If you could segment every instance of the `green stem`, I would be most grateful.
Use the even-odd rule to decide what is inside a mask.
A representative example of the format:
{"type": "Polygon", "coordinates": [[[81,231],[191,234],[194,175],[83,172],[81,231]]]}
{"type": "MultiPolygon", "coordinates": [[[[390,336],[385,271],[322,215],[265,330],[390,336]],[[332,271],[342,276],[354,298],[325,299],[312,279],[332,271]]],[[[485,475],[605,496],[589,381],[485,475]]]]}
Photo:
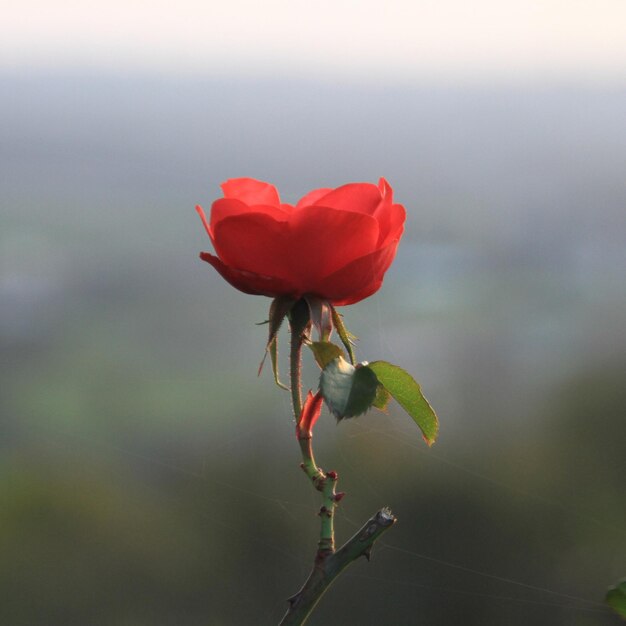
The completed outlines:
{"type": "Polygon", "coordinates": [[[375,541],[397,521],[388,509],[383,508],[370,518],[353,537],[336,552],[323,555],[317,554],[309,577],[300,591],[288,600],[289,607],[279,626],[300,626],[305,623],[321,597],[340,573],[349,565],[361,556],[365,556],[369,560],[372,547],[375,541]]]}
{"type": "Polygon", "coordinates": [[[336,494],[335,489],[338,477],[335,471],[325,473],[316,465],[312,449],[312,437],[299,438],[299,442],[303,459],[301,467],[316,489],[322,493],[323,502],[319,512],[321,522],[320,535],[318,546],[318,554],[329,552],[333,553],[335,548],[334,531],[334,514],[337,501],[344,496],[336,494]]]}
{"type": "MultiPolygon", "coordinates": [[[[337,504],[344,494],[336,492],[337,473],[333,471],[325,472],[317,466],[312,449],[312,438],[309,434],[298,439],[302,457],[301,466],[314,487],[322,493],[322,506],[319,513],[321,522],[319,543],[311,573],[301,589],[288,600],[289,607],[279,626],[300,626],[305,623],[321,597],[339,574],[351,563],[361,556],[365,556],[369,560],[372,547],[377,538],[395,523],[396,519],[388,509],[384,508],[371,517],[357,533],[337,551],[335,551],[334,526],[334,515],[337,504]]],[[[302,408],[301,389],[301,355],[304,336],[309,326],[308,311],[306,319],[302,314],[298,315],[297,304],[290,314],[291,345],[290,350],[290,377],[292,401],[296,423],[299,419],[302,408]]]]}

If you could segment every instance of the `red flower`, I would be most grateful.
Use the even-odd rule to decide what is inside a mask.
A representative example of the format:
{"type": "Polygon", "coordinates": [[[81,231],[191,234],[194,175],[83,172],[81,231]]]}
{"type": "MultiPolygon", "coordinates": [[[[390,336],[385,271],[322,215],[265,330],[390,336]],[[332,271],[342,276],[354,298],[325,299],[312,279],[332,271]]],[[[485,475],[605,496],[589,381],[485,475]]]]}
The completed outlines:
{"type": "Polygon", "coordinates": [[[345,305],[357,302],[371,295],[380,288],[385,273],[393,260],[404,227],[405,210],[402,205],[393,203],[391,186],[382,178],[378,185],[366,183],[351,183],[335,189],[318,189],[307,194],[294,206],[282,203],[274,186],[251,178],[229,179],[221,185],[225,197],[213,202],[209,222],[200,206],[196,207],[218,256],[203,252],[199,256],[211,265],[232,285],[245,293],[272,297],[287,296],[298,299],[304,296],[314,296],[335,305],[345,305]]]}

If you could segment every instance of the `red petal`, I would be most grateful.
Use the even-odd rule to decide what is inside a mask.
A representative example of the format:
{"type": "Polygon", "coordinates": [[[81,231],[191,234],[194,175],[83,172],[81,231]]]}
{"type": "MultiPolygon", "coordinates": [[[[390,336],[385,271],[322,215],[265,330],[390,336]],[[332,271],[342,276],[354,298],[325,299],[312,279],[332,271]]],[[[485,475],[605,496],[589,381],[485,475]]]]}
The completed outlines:
{"type": "Polygon", "coordinates": [[[278,192],[274,186],[268,183],[251,178],[236,178],[227,180],[220,185],[224,193],[224,197],[236,199],[250,205],[263,205],[280,206],[280,200],[278,192]]]}
{"type": "Polygon", "coordinates": [[[315,204],[318,199],[329,194],[333,190],[329,188],[323,188],[314,190],[308,193],[299,200],[295,208],[301,208],[315,204]]]}
{"type": "Polygon", "coordinates": [[[217,257],[206,252],[200,252],[200,258],[214,267],[224,279],[237,289],[245,293],[253,295],[261,295],[271,297],[276,297],[282,295],[289,295],[299,299],[300,296],[294,287],[286,281],[273,277],[269,277],[250,272],[240,270],[230,267],[224,263],[217,257]]]}
{"type": "Polygon", "coordinates": [[[247,213],[226,217],[215,224],[214,234],[216,251],[220,258],[228,265],[237,269],[288,280],[291,275],[290,241],[288,222],[276,220],[266,214],[258,213],[247,213]]]}
{"type": "Polygon", "coordinates": [[[323,397],[319,390],[315,395],[310,391],[309,391],[302,409],[299,421],[296,427],[296,437],[299,439],[309,439],[312,435],[312,430],[321,413],[323,397]]]}
{"type": "Polygon", "coordinates": [[[399,204],[385,205],[387,204],[381,204],[374,216],[378,220],[380,228],[380,233],[378,246],[383,247],[395,239],[400,239],[404,229],[404,224],[406,217],[406,212],[403,206],[399,204]]]}
{"type": "Polygon", "coordinates": [[[230,198],[221,198],[212,203],[210,221],[210,234],[214,234],[214,231],[216,223],[228,217],[252,213],[258,213],[267,215],[279,221],[287,220],[288,214],[282,207],[277,207],[269,205],[256,205],[250,206],[239,200],[230,198]]]}
{"type": "Polygon", "coordinates": [[[249,213],[227,217],[216,223],[214,233],[214,244],[219,257],[227,264],[232,267],[286,280],[297,287],[300,294],[309,291],[325,276],[375,249],[379,236],[378,222],[371,216],[317,206],[313,206],[290,214],[288,222],[278,221],[265,214],[249,213]]]}
{"type": "Polygon", "coordinates": [[[399,240],[394,240],[386,246],[355,260],[321,280],[316,287],[314,294],[327,299],[333,304],[339,306],[355,303],[375,293],[382,284],[384,275],[394,259],[399,240]]]}
{"type": "Polygon", "coordinates": [[[374,216],[378,221],[380,226],[380,233],[378,247],[384,247],[393,240],[401,237],[406,216],[406,212],[403,206],[398,204],[393,204],[393,191],[387,180],[381,177],[379,180],[378,187],[382,199],[375,211],[374,216]]]}
{"type": "Polygon", "coordinates": [[[375,249],[379,236],[379,227],[377,221],[368,215],[334,209],[316,205],[293,213],[290,220],[290,254],[291,274],[297,282],[308,290],[323,277],[375,249]]]}
{"type": "Polygon", "coordinates": [[[211,236],[211,230],[206,217],[205,213],[203,209],[200,205],[196,205],[195,209],[201,219],[206,231],[209,236],[210,238],[211,236]]]}
{"type": "Polygon", "coordinates": [[[378,206],[382,201],[381,191],[377,186],[370,183],[351,183],[340,187],[321,197],[316,200],[316,204],[333,208],[373,215],[378,206]]]}
{"type": "Polygon", "coordinates": [[[378,187],[380,191],[381,195],[383,199],[386,203],[392,204],[393,200],[393,191],[391,187],[385,178],[381,177],[379,180],[378,187]]]}

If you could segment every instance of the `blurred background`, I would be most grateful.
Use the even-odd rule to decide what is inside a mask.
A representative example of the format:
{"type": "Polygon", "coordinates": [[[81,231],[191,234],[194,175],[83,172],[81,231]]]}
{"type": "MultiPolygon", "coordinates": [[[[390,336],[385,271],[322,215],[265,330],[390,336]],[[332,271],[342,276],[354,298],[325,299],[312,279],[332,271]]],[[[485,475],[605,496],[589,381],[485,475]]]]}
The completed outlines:
{"type": "MultiPolygon", "coordinates": [[[[412,372],[439,413],[442,434],[428,450],[411,420],[397,407],[338,424],[325,411],[316,429],[316,460],[340,473],[340,487],[348,493],[337,514],[338,539],[343,542],[381,505],[390,505],[400,520],[375,548],[372,563],[358,562],[341,576],[308,623],[331,624],[600,626],[620,623],[601,603],[607,586],[626,574],[626,286],[626,8],[621,0],[586,2],[492,0],[423,2],[194,2],[27,0],[4,7],[0,28],[0,597],[0,622],[9,626],[170,626],[276,624],[309,571],[316,544],[319,500],[300,472],[288,395],[273,385],[269,371],[255,376],[264,347],[269,300],[239,294],[197,257],[212,248],[192,207],[211,204],[226,177],[250,176],[275,183],[288,203],[314,188],[387,177],[408,213],[406,234],[380,293],[343,311],[349,329],[359,336],[358,358],[391,360],[412,372]]],[[[315,388],[317,372],[308,364],[304,383],[315,388]]]]}

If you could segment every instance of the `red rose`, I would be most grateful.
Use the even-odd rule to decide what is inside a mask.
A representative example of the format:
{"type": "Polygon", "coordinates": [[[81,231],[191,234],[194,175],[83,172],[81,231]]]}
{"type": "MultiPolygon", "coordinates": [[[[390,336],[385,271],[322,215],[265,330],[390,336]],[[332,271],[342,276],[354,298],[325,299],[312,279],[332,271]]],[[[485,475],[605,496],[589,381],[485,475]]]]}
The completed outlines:
{"type": "Polygon", "coordinates": [[[405,210],[402,205],[393,203],[391,186],[382,178],[377,186],[369,183],[350,183],[335,189],[318,189],[307,194],[294,206],[282,203],[274,186],[251,178],[229,179],[221,185],[225,197],[213,202],[209,222],[200,206],[196,207],[218,256],[203,252],[199,256],[211,265],[232,285],[245,293],[272,297],[287,296],[297,299],[306,296],[315,296],[334,305],[345,305],[357,302],[371,295],[380,288],[385,273],[393,260],[404,227],[405,210]]]}

